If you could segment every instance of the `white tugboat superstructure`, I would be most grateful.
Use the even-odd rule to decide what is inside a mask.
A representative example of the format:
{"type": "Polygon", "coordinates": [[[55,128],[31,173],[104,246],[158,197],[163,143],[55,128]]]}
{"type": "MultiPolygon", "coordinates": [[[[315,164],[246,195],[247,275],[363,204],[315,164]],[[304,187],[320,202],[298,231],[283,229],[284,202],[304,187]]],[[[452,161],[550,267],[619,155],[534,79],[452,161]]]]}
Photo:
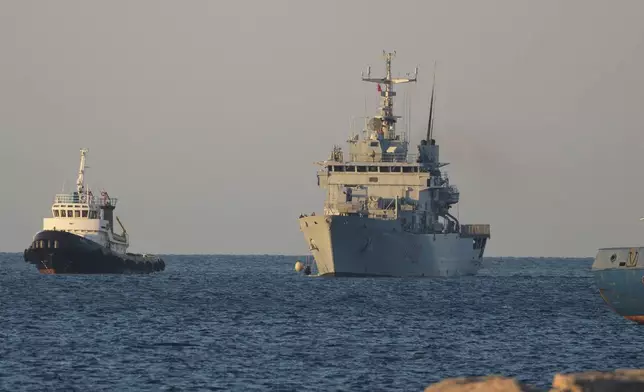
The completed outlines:
{"type": "Polygon", "coordinates": [[[418,147],[418,155],[408,154],[408,141],[404,135],[396,133],[396,124],[401,117],[394,114],[394,85],[417,82],[417,68],[412,77],[396,78],[392,76],[391,63],[395,53],[383,53],[385,64],[385,77],[372,78],[369,70],[362,80],[366,82],[377,83],[382,101],[380,112],[369,120],[361,138],[356,134],[349,139],[348,160],[340,147],[334,146],[329,159],[319,163],[318,185],[327,191],[323,215],[300,216],[299,223],[321,276],[446,276],[475,274],[478,270],[490,232],[490,225],[462,225],[449,211],[459,200],[459,191],[439,169],[448,163],[439,163],[439,148],[433,137],[434,88],[432,92],[427,136],[418,147]]]}
{"type": "Polygon", "coordinates": [[[101,190],[99,196],[94,196],[92,191],[86,186],[84,180],[86,165],[87,149],[81,149],[80,166],[76,186],[76,192],[56,195],[52,207],[52,216],[43,219],[43,230],[50,230],[65,231],[93,241],[118,253],[125,254],[129,245],[129,240],[127,232],[121,224],[122,234],[113,233],[114,216],[113,212],[118,200],[110,197],[105,190],[101,190]]]}

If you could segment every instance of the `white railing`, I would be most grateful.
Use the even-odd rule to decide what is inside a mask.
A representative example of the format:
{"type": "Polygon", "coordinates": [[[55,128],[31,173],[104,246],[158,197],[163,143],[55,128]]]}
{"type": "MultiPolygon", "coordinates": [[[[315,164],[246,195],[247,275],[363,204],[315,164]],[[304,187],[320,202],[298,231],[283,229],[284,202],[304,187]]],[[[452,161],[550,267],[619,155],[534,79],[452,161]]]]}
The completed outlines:
{"type": "Polygon", "coordinates": [[[414,211],[419,210],[419,206],[416,204],[403,203],[402,200],[389,199],[383,200],[381,199],[376,205],[369,207],[368,202],[364,201],[346,202],[325,202],[324,207],[325,211],[329,211],[336,214],[354,214],[358,213],[367,214],[382,214],[384,213],[397,215],[396,208],[401,211],[414,211]]]}
{"type": "Polygon", "coordinates": [[[328,202],[324,204],[325,211],[330,211],[341,214],[356,213],[362,212],[366,212],[365,206],[365,202],[354,202],[356,203],[348,202],[340,202],[332,203],[328,202]]]}
{"type": "Polygon", "coordinates": [[[363,162],[367,163],[384,162],[413,163],[417,163],[417,154],[397,153],[381,153],[373,155],[369,153],[362,154],[347,154],[349,157],[351,162],[363,162]]]}
{"type": "Polygon", "coordinates": [[[118,199],[110,197],[111,198],[98,197],[93,195],[83,194],[56,194],[54,202],[56,204],[86,204],[104,206],[109,206],[107,205],[115,206],[118,199]]]}

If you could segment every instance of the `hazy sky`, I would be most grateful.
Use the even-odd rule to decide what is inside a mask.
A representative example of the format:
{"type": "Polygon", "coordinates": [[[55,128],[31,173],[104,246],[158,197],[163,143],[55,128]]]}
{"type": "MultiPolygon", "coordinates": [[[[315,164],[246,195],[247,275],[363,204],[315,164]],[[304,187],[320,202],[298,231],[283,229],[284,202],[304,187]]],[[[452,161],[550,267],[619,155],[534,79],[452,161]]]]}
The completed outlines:
{"type": "Polygon", "coordinates": [[[376,86],[360,82],[360,72],[371,64],[373,75],[382,73],[382,49],[398,51],[393,70],[400,75],[420,66],[419,83],[407,90],[412,96],[412,137],[415,145],[424,132],[434,60],[438,62],[436,134],[450,179],[461,189],[460,219],[465,223],[491,223],[492,235],[487,256],[593,256],[599,246],[644,245],[644,223],[638,220],[644,213],[644,122],[641,115],[644,102],[644,1],[628,1],[489,1],[329,1],[260,1],[0,0],[0,217],[0,251],[22,251],[42,225],[42,217],[49,215],[54,194],[75,183],[80,147],[89,147],[87,182],[96,189],[103,187],[120,201],[116,211],[131,234],[131,250],[161,253],[264,253],[305,254],[307,249],[296,219],[301,212],[321,211],[325,191],[317,188],[314,161],[327,158],[334,143],[346,145],[352,116],[363,116],[366,95],[369,114],[376,110],[376,86]]]}

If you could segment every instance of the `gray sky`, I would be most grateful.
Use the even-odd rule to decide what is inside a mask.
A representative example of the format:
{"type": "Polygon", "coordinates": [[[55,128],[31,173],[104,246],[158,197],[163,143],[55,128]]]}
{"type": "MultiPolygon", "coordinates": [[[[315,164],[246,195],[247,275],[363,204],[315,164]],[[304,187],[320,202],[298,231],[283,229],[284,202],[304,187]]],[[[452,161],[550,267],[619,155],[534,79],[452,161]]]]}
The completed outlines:
{"type": "Polygon", "coordinates": [[[334,143],[345,145],[352,116],[364,116],[365,94],[370,115],[376,110],[376,86],[360,82],[360,72],[370,64],[374,75],[382,73],[382,49],[398,51],[393,70],[402,74],[420,65],[419,83],[408,90],[412,97],[412,136],[415,144],[423,134],[434,60],[438,62],[436,134],[450,178],[461,189],[460,219],[465,223],[491,223],[493,235],[486,255],[593,256],[598,247],[644,244],[644,183],[642,179],[644,134],[641,110],[644,99],[643,1],[474,1],[279,1],[166,1],[154,0],[66,1],[1,0],[0,5],[0,201],[0,251],[22,251],[42,225],[41,218],[49,214],[53,195],[76,180],[80,147],[89,147],[87,180],[96,190],[102,187],[120,199],[116,212],[131,233],[131,250],[164,253],[306,253],[306,245],[297,223],[298,214],[321,210],[325,192],[317,187],[313,162],[327,157],[334,143]]]}

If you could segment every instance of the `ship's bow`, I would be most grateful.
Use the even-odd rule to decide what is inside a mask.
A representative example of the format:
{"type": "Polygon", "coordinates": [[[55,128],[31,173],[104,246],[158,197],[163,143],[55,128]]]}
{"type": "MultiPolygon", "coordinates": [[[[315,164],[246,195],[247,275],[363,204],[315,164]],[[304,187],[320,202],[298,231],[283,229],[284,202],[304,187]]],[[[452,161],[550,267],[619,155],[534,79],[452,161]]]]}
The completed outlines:
{"type": "Polygon", "coordinates": [[[303,233],[310,251],[314,257],[319,275],[335,275],[335,267],[333,257],[333,250],[331,240],[331,226],[332,218],[325,216],[306,216],[299,219],[300,229],[303,233]]]}
{"type": "Polygon", "coordinates": [[[613,311],[630,320],[644,325],[644,270],[640,264],[639,255],[642,248],[633,248],[623,247],[621,248],[611,248],[599,249],[591,268],[599,293],[602,298],[613,311]]]}
{"type": "Polygon", "coordinates": [[[98,250],[98,246],[74,234],[62,231],[48,230],[43,230],[35,235],[34,239],[28,248],[24,251],[23,255],[25,262],[34,264],[40,273],[47,274],[72,273],[78,269],[79,264],[77,258],[80,257],[85,258],[98,250]]]}

